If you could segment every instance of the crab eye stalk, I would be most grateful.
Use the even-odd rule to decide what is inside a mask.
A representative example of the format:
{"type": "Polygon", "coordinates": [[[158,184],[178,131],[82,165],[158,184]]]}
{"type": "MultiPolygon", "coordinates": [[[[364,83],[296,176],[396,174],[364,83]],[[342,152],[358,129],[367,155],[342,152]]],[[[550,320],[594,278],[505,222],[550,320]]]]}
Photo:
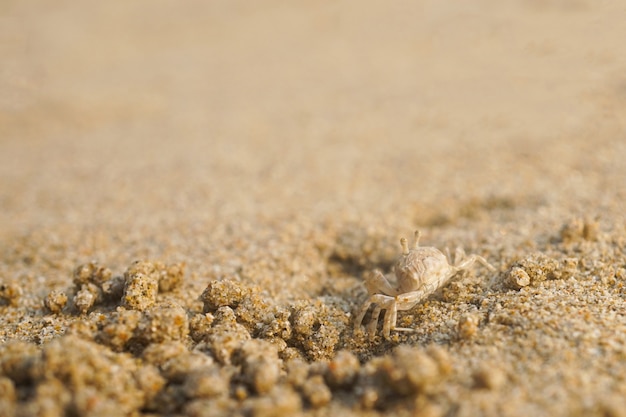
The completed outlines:
{"type": "Polygon", "coordinates": [[[421,232],[418,230],[417,229],[414,233],[414,237],[415,241],[414,246],[415,249],[419,248],[419,241],[421,236],[421,232]]]}
{"type": "Polygon", "coordinates": [[[408,243],[406,238],[402,237],[400,240],[400,243],[402,248],[402,252],[405,256],[406,255],[409,253],[408,243]]]}

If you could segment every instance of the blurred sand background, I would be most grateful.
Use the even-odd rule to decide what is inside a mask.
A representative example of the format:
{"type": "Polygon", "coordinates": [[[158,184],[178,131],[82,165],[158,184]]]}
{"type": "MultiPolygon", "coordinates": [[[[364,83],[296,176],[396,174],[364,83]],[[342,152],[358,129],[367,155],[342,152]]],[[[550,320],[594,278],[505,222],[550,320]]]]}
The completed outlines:
{"type": "MultiPolygon", "coordinates": [[[[1,343],[17,339],[40,345],[65,332],[62,328],[46,335],[42,300],[51,290],[69,287],[74,267],[94,259],[120,275],[136,258],[186,263],[185,286],[173,298],[191,311],[209,280],[229,277],[262,288],[275,303],[332,297],[349,317],[365,297],[361,276],[374,267],[388,268],[399,251],[397,240],[420,227],[425,245],[462,247],[485,256],[501,273],[492,279],[479,267],[468,275],[481,290],[504,278],[512,264],[537,251],[558,260],[574,256],[581,262],[572,280],[553,280],[554,286],[537,284],[517,312],[532,322],[519,333],[493,328],[484,319],[485,335],[461,343],[455,335],[464,307],[447,298],[436,306],[444,330],[429,323],[423,311],[406,317],[419,331],[376,343],[349,342],[350,332],[341,333],[341,346],[358,354],[361,361],[388,353],[399,343],[421,347],[434,342],[448,351],[458,367],[444,395],[430,398],[436,413],[469,415],[525,413],[623,415],[626,381],[624,260],[626,172],[626,3],[618,1],[528,1],[418,2],[340,1],[336,2],[236,1],[37,2],[8,0],[0,4],[0,281],[18,285],[23,292],[16,306],[3,305],[1,343]],[[471,371],[485,364],[500,364],[509,380],[486,397],[472,395],[471,371]],[[582,235],[577,227],[585,223],[598,233],[582,235]],[[571,316],[582,308],[589,314],[585,320],[571,316]],[[546,323],[555,325],[549,337],[541,328],[546,323]],[[586,335],[569,344],[573,333],[586,335]]],[[[497,294],[515,303],[516,292],[497,294]]],[[[393,410],[411,413],[413,406],[393,410]]],[[[346,406],[333,400],[327,407],[346,406]]]]}

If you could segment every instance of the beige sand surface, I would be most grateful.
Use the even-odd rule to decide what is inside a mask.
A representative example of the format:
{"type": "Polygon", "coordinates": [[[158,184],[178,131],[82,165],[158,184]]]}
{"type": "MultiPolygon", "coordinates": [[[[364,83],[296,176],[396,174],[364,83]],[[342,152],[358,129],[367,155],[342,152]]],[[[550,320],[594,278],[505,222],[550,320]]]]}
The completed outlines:
{"type": "Polygon", "coordinates": [[[72,415],[353,415],[498,416],[509,415],[626,416],[626,42],[626,4],[621,1],[566,1],[384,2],[366,0],[329,2],[229,1],[42,2],[7,0],[0,9],[0,415],[41,416],[72,415]],[[420,228],[423,244],[480,254],[498,269],[495,274],[478,265],[414,309],[399,315],[398,326],[415,328],[413,333],[393,332],[390,340],[353,333],[353,316],[367,296],[362,281],[375,267],[388,271],[400,252],[398,239],[420,228]]]}

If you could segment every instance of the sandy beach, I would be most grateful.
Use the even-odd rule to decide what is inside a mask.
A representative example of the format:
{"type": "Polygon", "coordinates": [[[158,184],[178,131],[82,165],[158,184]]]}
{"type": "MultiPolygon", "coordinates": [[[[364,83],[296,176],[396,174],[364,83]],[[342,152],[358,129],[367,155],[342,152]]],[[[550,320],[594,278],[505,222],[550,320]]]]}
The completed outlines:
{"type": "MultiPolygon", "coordinates": [[[[626,416],[626,30],[626,9],[621,2],[561,1],[476,1],[472,3],[348,1],[331,2],[157,1],[118,2],[64,1],[51,4],[9,0],[0,9],[0,416],[379,416],[626,416]],[[393,267],[401,252],[400,237],[411,238],[420,229],[422,246],[481,255],[495,270],[476,263],[410,310],[398,312],[397,327],[412,329],[384,336],[382,318],[371,336],[354,318],[369,296],[364,283],[378,268],[395,284],[393,267]]],[[[376,312],[369,310],[362,321],[366,327],[376,312]]]]}

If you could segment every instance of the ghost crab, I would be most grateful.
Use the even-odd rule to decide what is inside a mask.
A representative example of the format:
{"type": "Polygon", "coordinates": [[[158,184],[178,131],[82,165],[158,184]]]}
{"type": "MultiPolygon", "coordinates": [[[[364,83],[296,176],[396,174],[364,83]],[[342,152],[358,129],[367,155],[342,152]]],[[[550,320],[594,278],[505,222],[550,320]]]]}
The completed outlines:
{"type": "Polygon", "coordinates": [[[406,238],[401,238],[402,253],[396,262],[394,270],[397,281],[397,287],[392,286],[386,277],[378,269],[364,280],[369,296],[357,314],[355,325],[359,329],[370,306],[374,305],[371,315],[371,320],[365,329],[372,339],[375,335],[381,311],[385,310],[383,322],[383,337],[389,338],[391,330],[402,331],[413,331],[413,329],[396,327],[397,315],[398,310],[408,310],[412,308],[422,300],[443,286],[455,275],[460,271],[468,269],[477,261],[492,272],[496,269],[482,257],[474,254],[467,256],[461,248],[456,249],[453,263],[448,251],[446,256],[439,250],[433,247],[419,247],[420,232],[416,230],[414,247],[410,249],[406,238]]]}

